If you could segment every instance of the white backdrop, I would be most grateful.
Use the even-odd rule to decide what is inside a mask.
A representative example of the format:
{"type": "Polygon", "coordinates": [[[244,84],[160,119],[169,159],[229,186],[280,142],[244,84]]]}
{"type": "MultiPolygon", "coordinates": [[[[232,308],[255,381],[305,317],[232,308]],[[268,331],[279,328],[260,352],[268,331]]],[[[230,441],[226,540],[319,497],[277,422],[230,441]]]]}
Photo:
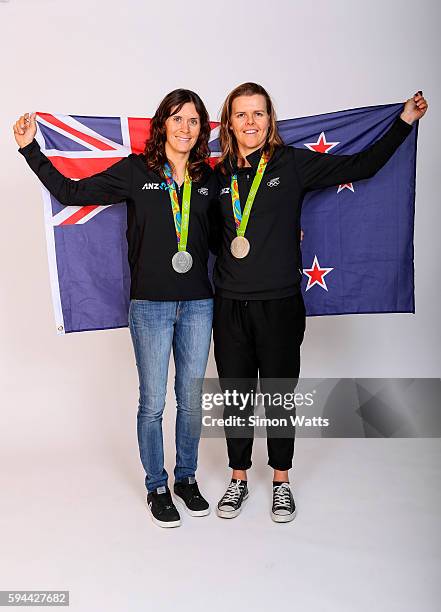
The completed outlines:
{"type": "MultiPolygon", "coordinates": [[[[0,28],[2,97],[0,158],[1,162],[2,205],[0,333],[1,401],[0,423],[14,446],[21,444],[29,426],[42,442],[57,431],[61,422],[66,422],[73,437],[77,427],[85,436],[84,423],[106,406],[105,412],[122,418],[116,407],[125,405],[132,416],[137,393],[136,372],[128,329],[84,333],[56,337],[51,303],[41,195],[38,181],[19,154],[12,133],[12,124],[21,113],[36,110],[71,114],[151,116],[164,94],[179,86],[195,89],[202,96],[213,119],[217,118],[225,94],[238,83],[248,80],[260,81],[273,96],[280,119],[369,105],[397,102],[422,89],[431,106],[420,124],[417,164],[415,239],[416,314],[391,314],[309,318],[302,354],[302,376],[355,376],[438,377],[440,373],[441,347],[439,260],[440,199],[438,194],[440,81],[437,60],[441,55],[441,45],[437,30],[441,13],[439,2],[426,0],[417,4],[407,0],[356,2],[341,0],[311,2],[279,0],[274,6],[261,0],[211,3],[200,1],[149,3],[139,0],[78,0],[71,2],[56,0],[13,0],[0,6],[0,28]]],[[[215,375],[215,364],[211,355],[207,374],[215,375]]]]}
{"type": "MultiPolygon", "coordinates": [[[[420,123],[418,150],[415,230],[416,314],[359,315],[308,319],[302,355],[302,375],[314,377],[436,377],[440,376],[441,346],[439,266],[440,262],[439,115],[440,4],[435,0],[371,0],[367,2],[344,0],[282,0],[188,1],[148,2],[141,0],[11,0],[0,5],[1,90],[0,147],[2,227],[0,245],[1,287],[0,314],[0,442],[3,466],[20,455],[26,461],[30,451],[53,462],[58,453],[111,450],[115,468],[128,452],[138,471],[132,481],[141,491],[144,479],[138,462],[135,433],[138,391],[136,369],[128,329],[56,336],[50,294],[42,200],[38,181],[18,153],[11,126],[21,113],[34,110],[72,114],[151,116],[162,97],[177,86],[194,89],[203,97],[212,118],[216,119],[227,91],[248,79],[262,83],[273,97],[280,119],[402,101],[422,88],[431,108],[420,123]]],[[[169,394],[165,421],[168,461],[172,461],[173,395],[169,394]]],[[[209,444],[202,442],[203,458],[213,463],[209,444]]],[[[215,364],[211,353],[207,374],[215,376],[215,364]]],[[[225,463],[225,454],[219,450],[219,463],[225,463]]],[[[175,372],[171,363],[170,384],[175,372]]],[[[29,458],[29,473],[35,462],[29,458]]]]}

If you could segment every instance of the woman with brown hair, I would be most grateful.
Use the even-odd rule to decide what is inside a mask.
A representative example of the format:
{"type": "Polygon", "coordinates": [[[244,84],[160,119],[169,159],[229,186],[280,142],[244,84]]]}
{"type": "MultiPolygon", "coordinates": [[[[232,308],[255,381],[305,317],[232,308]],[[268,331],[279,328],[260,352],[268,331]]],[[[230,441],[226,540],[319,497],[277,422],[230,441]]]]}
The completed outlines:
{"type": "MultiPolygon", "coordinates": [[[[255,390],[259,374],[262,390],[278,391],[277,379],[292,380],[294,389],[300,372],[300,349],[305,329],[305,308],[300,286],[302,275],[300,214],[303,197],[308,191],[369,178],[383,166],[412,130],[412,123],[424,115],[428,106],[420,91],[405,102],[402,113],[384,135],[365,151],[352,155],[326,155],[308,150],[284,146],[278,132],[273,104],[265,89],[256,83],[244,83],[233,90],[226,99],[222,109],[220,135],[222,154],[216,171],[220,185],[220,211],[223,229],[222,241],[214,272],[215,292],[214,315],[214,352],[222,388],[247,393],[255,390]]],[[[251,466],[253,427],[226,428],[227,446],[232,479],[217,507],[217,514],[223,518],[233,518],[240,513],[243,502],[248,498],[247,471],[251,466]]],[[[273,468],[273,500],[271,516],[275,522],[287,522],[294,518],[296,510],[287,472],[292,466],[294,447],[294,429],[284,436],[267,429],[268,464],[273,468]]],[[[253,412],[249,403],[224,410],[226,416],[240,416],[246,421],[253,412]]]]}
{"type": "Polygon", "coordinates": [[[144,154],[131,154],[100,173],[77,181],[64,177],[41,151],[36,140],[36,117],[25,113],[14,125],[14,133],[20,152],[48,190],[64,205],[111,204],[127,200],[128,252],[131,275],[129,323],[139,377],[139,403],[137,417],[137,432],[141,461],[146,473],[147,503],[154,522],[161,527],[174,527],[180,525],[180,516],[173,502],[167,483],[168,475],[164,467],[162,416],[165,404],[169,360],[172,347],[176,367],[175,388],[177,403],[176,428],[176,459],[174,493],[188,513],[194,516],[209,514],[209,505],[200,493],[195,477],[201,422],[200,391],[193,382],[202,379],[205,373],[211,336],[213,300],[207,269],[211,211],[216,192],[214,175],[207,164],[210,127],[207,111],[200,97],[192,91],[179,89],[167,95],[160,104],[152,120],[144,154]]]}

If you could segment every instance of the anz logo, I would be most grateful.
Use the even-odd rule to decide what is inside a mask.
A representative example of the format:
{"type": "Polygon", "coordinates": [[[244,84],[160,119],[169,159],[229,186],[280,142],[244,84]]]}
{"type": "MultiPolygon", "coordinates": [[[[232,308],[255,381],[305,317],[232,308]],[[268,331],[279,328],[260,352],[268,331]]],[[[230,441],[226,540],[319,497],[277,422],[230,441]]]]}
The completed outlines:
{"type": "Polygon", "coordinates": [[[148,190],[152,189],[157,190],[167,190],[168,188],[167,184],[164,182],[160,183],[145,183],[142,188],[142,190],[148,190]]]}
{"type": "Polygon", "coordinates": [[[275,177],[267,182],[267,186],[270,187],[275,187],[279,185],[280,183],[280,177],[275,177]]]}

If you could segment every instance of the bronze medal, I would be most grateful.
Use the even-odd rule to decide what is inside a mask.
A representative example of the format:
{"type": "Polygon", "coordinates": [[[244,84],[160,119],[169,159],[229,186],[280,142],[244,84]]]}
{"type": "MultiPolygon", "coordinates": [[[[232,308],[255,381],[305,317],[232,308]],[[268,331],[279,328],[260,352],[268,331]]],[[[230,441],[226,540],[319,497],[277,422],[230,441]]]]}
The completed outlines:
{"type": "Polygon", "coordinates": [[[236,258],[243,258],[248,255],[250,248],[250,244],[246,237],[240,236],[236,236],[231,243],[230,248],[232,255],[236,258]]]}

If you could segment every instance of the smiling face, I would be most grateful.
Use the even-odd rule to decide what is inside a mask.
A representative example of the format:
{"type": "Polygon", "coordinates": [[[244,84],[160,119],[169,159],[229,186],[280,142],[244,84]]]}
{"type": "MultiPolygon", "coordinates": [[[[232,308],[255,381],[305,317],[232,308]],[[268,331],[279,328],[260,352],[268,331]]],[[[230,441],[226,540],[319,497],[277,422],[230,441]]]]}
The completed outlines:
{"type": "Polygon", "coordinates": [[[246,96],[240,96],[234,99],[232,103],[230,123],[230,128],[235,136],[240,154],[244,157],[263,146],[266,140],[270,124],[270,117],[267,111],[265,97],[260,94],[246,96]]]}
{"type": "Polygon", "coordinates": [[[200,118],[192,101],[184,104],[179,111],[173,109],[171,115],[165,120],[166,136],[166,154],[168,149],[170,153],[184,154],[188,154],[196,143],[198,139],[200,131],[200,118]]]}

